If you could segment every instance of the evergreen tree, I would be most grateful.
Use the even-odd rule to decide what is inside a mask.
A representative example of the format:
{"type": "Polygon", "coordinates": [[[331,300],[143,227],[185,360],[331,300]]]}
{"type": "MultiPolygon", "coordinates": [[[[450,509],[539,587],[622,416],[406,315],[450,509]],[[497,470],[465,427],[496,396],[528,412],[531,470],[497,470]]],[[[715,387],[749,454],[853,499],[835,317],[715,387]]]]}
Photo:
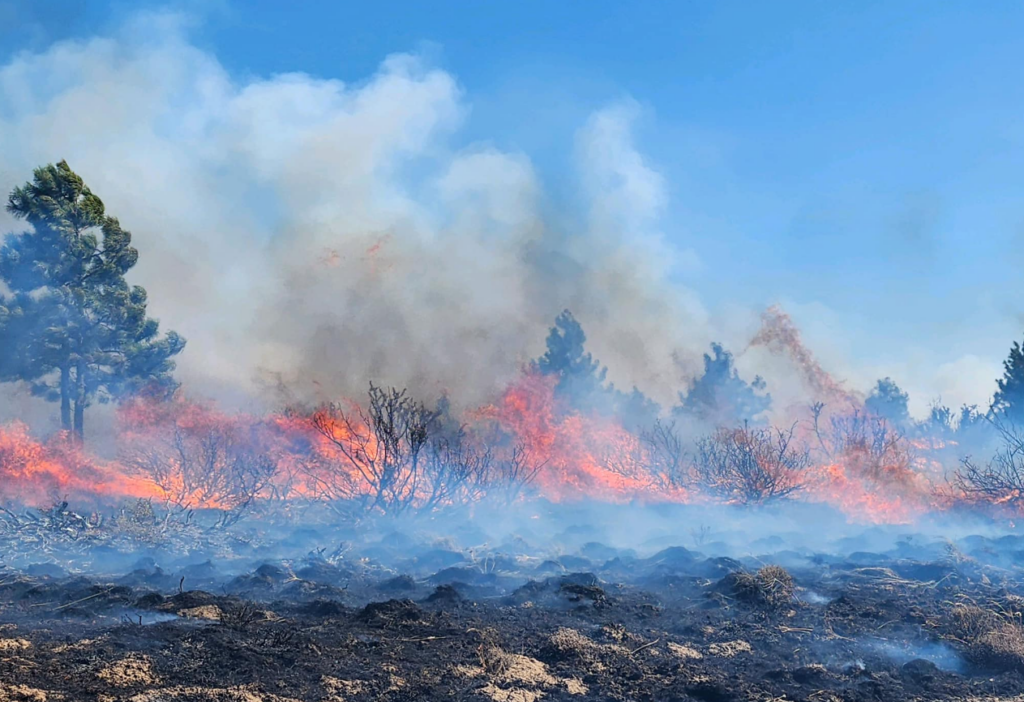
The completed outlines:
{"type": "Polygon", "coordinates": [[[139,286],[129,286],[123,276],[137,263],[138,253],[131,245],[131,236],[114,217],[106,215],[103,203],[64,162],[35,169],[33,181],[12,191],[6,210],[29,223],[33,231],[8,235],[0,252],[0,278],[11,294],[0,300],[0,336],[4,349],[0,363],[0,380],[26,380],[35,394],[61,403],[61,424],[80,441],[84,438],[84,412],[93,400],[105,401],[143,386],[172,389],[173,357],[183,349],[185,341],[172,331],[160,337],[157,321],[146,317],[147,292],[139,286]]]}
{"type": "Polygon", "coordinates": [[[865,402],[865,408],[869,413],[887,420],[897,426],[906,426],[910,420],[908,405],[909,397],[891,378],[887,377],[878,381],[865,402]]]}
{"type": "Polygon", "coordinates": [[[555,319],[555,325],[550,329],[546,342],[547,349],[544,355],[535,362],[535,368],[545,375],[555,375],[559,378],[555,389],[559,394],[575,403],[586,398],[593,399],[599,391],[603,390],[607,369],[602,367],[585,348],[586,336],[581,326],[569,310],[565,310],[555,319]]]}
{"type": "Polygon", "coordinates": [[[545,375],[556,375],[558,379],[555,390],[557,395],[565,400],[571,406],[583,411],[616,416],[628,429],[651,426],[660,413],[660,406],[648,398],[634,386],[630,393],[625,393],[606,383],[607,368],[603,367],[585,348],[586,336],[581,326],[569,310],[564,310],[557,318],[547,337],[545,354],[533,364],[534,369],[545,375]]]}
{"type": "Polygon", "coordinates": [[[1019,423],[1024,422],[1024,350],[1019,343],[1013,342],[1008,358],[1003,362],[1004,372],[1003,377],[997,380],[997,390],[993,399],[992,412],[1012,422],[1019,423]]]}
{"type": "Polygon", "coordinates": [[[766,393],[762,394],[766,387],[765,381],[758,375],[750,384],[740,378],[734,366],[733,355],[717,343],[711,343],[712,355],[704,354],[704,373],[692,383],[688,393],[680,395],[681,405],[675,409],[675,414],[694,418],[710,427],[733,426],[747,422],[758,422],[771,405],[771,395],[766,393]]]}

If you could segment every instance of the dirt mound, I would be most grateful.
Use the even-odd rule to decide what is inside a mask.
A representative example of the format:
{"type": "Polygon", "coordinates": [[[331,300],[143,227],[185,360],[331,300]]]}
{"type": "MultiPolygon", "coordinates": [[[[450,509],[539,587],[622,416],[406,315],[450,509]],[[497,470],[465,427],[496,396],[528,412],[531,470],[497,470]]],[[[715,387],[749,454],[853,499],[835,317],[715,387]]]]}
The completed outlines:
{"type": "Polygon", "coordinates": [[[356,618],[360,621],[380,626],[389,626],[402,623],[417,621],[422,618],[423,612],[415,603],[407,599],[399,600],[394,599],[383,602],[370,603],[356,614],[356,618]]]}
{"type": "Polygon", "coordinates": [[[9,685],[4,683],[0,683],[0,702],[55,702],[59,700],[65,700],[64,696],[58,693],[49,692],[24,685],[9,685]]]}
{"type": "Polygon", "coordinates": [[[453,605],[457,604],[463,600],[462,596],[456,588],[456,587],[450,584],[437,586],[433,593],[426,598],[426,601],[433,604],[442,604],[453,605]]]}

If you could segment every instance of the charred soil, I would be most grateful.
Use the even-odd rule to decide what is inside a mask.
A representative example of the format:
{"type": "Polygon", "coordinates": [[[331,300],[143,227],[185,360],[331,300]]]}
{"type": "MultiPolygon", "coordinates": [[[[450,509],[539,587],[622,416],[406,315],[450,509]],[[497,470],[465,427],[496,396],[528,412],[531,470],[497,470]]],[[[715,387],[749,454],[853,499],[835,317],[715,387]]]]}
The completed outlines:
{"type": "MultiPolygon", "coordinates": [[[[903,550],[830,556],[791,553],[736,560],[674,547],[643,557],[590,543],[569,561],[588,569],[556,573],[559,559],[424,549],[410,574],[379,566],[360,554],[328,560],[316,554],[304,559],[265,562],[227,580],[202,580],[203,569],[169,572],[150,562],[120,577],[74,577],[54,568],[7,568],[0,585],[0,701],[93,700],[109,702],[234,701],[490,700],[500,702],[544,700],[800,700],[1012,700],[1024,687],[1024,590],[1017,567],[1003,556],[990,564],[953,550],[931,560],[920,556],[940,549],[925,546],[913,559],[903,550]]],[[[1008,553],[985,539],[977,553],[1008,553]]]]}

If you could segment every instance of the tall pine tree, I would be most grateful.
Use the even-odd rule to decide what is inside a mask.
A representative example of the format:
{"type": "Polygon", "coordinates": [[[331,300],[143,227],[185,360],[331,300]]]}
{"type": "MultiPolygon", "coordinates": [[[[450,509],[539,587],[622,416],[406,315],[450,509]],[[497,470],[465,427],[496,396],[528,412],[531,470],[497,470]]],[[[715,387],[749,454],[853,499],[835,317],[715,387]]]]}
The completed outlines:
{"type": "Polygon", "coordinates": [[[607,370],[585,350],[586,336],[581,326],[569,310],[565,310],[555,319],[555,325],[550,329],[546,342],[546,352],[536,363],[536,367],[542,374],[558,376],[557,391],[563,396],[572,400],[592,400],[596,394],[603,390],[607,370]]]}
{"type": "Polygon", "coordinates": [[[11,293],[0,301],[0,380],[26,380],[35,394],[61,404],[61,427],[83,441],[85,409],[95,400],[105,401],[143,386],[173,388],[173,359],[184,347],[184,340],[172,331],[160,337],[157,321],[146,317],[146,290],[128,285],[123,276],[137,263],[138,253],[131,245],[131,234],[122,228],[116,218],[106,215],[103,203],[64,161],[36,169],[32,181],[12,191],[6,210],[29,223],[33,231],[8,235],[0,252],[0,278],[11,293]]]}

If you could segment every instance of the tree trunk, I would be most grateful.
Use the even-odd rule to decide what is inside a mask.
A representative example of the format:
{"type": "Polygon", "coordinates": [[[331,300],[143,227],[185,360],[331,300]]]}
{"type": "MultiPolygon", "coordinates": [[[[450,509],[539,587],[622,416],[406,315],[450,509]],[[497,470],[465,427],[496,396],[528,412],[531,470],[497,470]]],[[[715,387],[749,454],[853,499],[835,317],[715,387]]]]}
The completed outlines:
{"type": "Polygon", "coordinates": [[[74,425],[73,429],[75,443],[81,447],[84,443],[84,411],[86,402],[85,391],[85,371],[84,364],[80,362],[76,369],[76,395],[74,405],[74,425]]]}
{"type": "Polygon", "coordinates": [[[78,446],[84,445],[84,401],[76,401],[74,411],[74,435],[75,441],[78,446]]]}
{"type": "Polygon", "coordinates": [[[63,431],[70,432],[72,429],[71,404],[71,387],[70,368],[66,365],[62,365],[60,372],[61,413],[61,423],[63,431]]]}

